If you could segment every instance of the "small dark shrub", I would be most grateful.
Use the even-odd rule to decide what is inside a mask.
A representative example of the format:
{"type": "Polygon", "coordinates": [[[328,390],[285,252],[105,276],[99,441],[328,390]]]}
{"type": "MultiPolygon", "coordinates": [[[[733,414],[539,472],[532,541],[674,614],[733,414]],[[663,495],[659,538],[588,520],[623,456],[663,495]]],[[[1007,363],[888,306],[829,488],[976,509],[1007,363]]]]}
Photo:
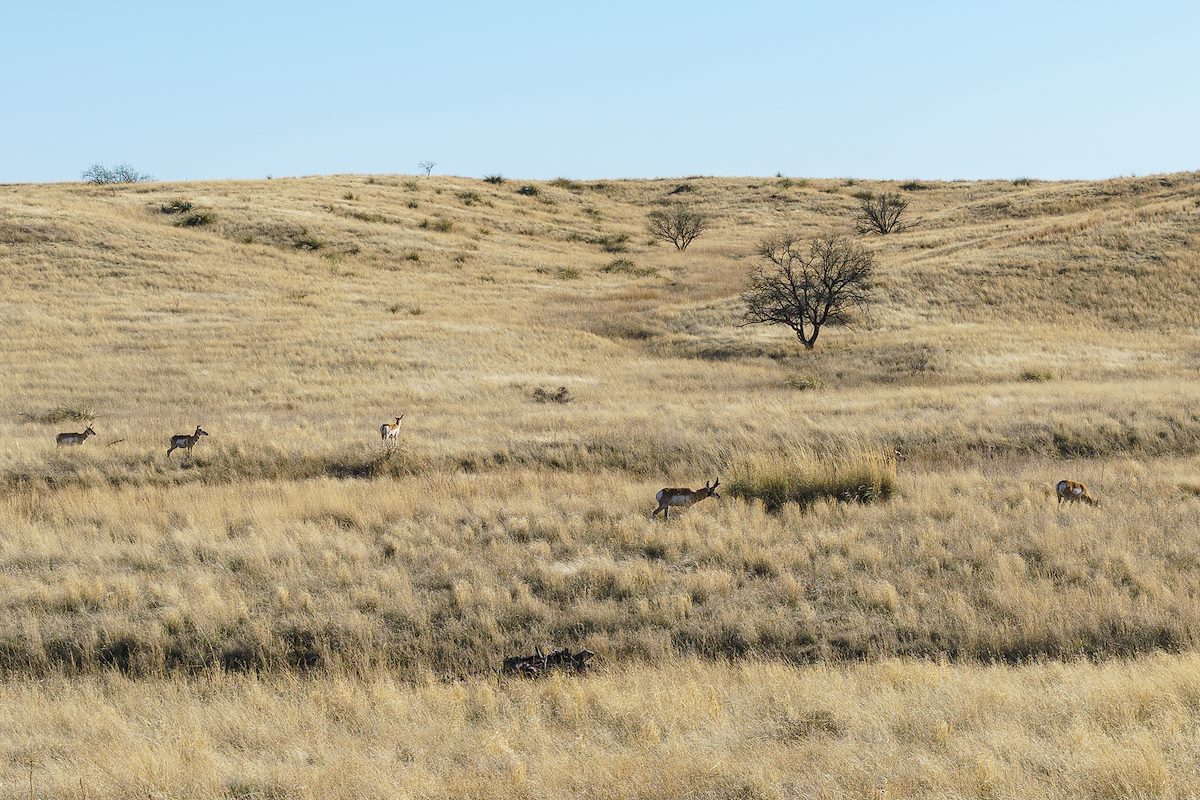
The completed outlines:
{"type": "Polygon", "coordinates": [[[656,274],[658,270],[648,267],[639,267],[635,262],[630,259],[624,258],[617,258],[601,268],[601,272],[609,274],[625,274],[638,277],[643,277],[656,274]]]}
{"type": "Polygon", "coordinates": [[[588,239],[588,243],[600,246],[604,252],[613,253],[622,253],[627,251],[627,245],[630,238],[629,234],[625,233],[619,233],[617,234],[600,235],[588,239]]]}
{"type": "Polygon", "coordinates": [[[1020,177],[1012,181],[1013,185],[1018,186],[1029,186],[1033,184],[1033,180],[1027,177],[1020,177]]]}
{"type": "Polygon", "coordinates": [[[198,227],[210,224],[214,220],[214,215],[210,212],[201,212],[197,211],[188,214],[176,222],[176,225],[183,227],[198,227]]]}
{"type": "Polygon", "coordinates": [[[358,200],[358,196],[351,192],[346,192],[341,198],[348,201],[353,201],[358,200]]]}
{"type": "Polygon", "coordinates": [[[689,183],[684,183],[677,186],[668,193],[670,195],[675,195],[694,192],[696,189],[694,185],[689,183]]]}
{"type": "Polygon", "coordinates": [[[910,180],[900,185],[900,188],[905,191],[923,191],[933,188],[916,180],[910,180]]]}
{"type": "Polygon", "coordinates": [[[1022,381],[1033,382],[1045,382],[1054,380],[1055,376],[1053,372],[1046,370],[1026,369],[1021,373],[1020,377],[1022,381]]]}
{"type": "Polygon", "coordinates": [[[495,185],[503,184],[506,180],[502,175],[498,174],[484,176],[483,180],[487,183],[495,185]]]}
{"type": "Polygon", "coordinates": [[[561,386],[555,391],[548,390],[540,387],[534,389],[531,395],[536,402],[543,403],[551,403],[564,404],[572,402],[574,398],[565,386],[561,386]]]}
{"type": "Polygon", "coordinates": [[[193,209],[193,203],[185,199],[178,198],[160,206],[160,211],[165,214],[176,214],[185,213],[193,209]]]}
{"type": "Polygon", "coordinates": [[[458,194],[459,199],[467,206],[472,206],[481,203],[482,199],[478,192],[472,191],[465,191],[458,194]]]}
{"type": "Polygon", "coordinates": [[[540,193],[537,187],[530,185],[522,185],[517,191],[518,194],[525,196],[536,196],[540,193]]]}
{"type": "Polygon", "coordinates": [[[550,185],[574,192],[582,192],[585,188],[582,184],[572,180],[560,177],[550,181],[550,185]]]}

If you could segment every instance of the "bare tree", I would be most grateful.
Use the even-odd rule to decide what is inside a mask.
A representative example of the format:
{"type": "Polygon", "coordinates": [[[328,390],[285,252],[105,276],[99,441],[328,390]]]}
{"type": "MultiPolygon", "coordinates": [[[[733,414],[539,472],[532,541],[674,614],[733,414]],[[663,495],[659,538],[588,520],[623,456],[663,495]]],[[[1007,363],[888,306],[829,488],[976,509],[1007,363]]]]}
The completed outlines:
{"type": "Polygon", "coordinates": [[[651,211],[648,216],[648,231],[655,238],[670,242],[680,251],[685,250],[688,245],[707,230],[710,220],[708,216],[682,204],[677,204],[668,209],[651,211]]]}
{"type": "Polygon", "coordinates": [[[901,232],[914,228],[921,224],[922,220],[908,221],[901,219],[909,204],[909,200],[897,193],[881,193],[877,195],[869,192],[860,196],[860,210],[857,221],[858,233],[876,233],[882,235],[901,232]]]}
{"type": "Polygon", "coordinates": [[[106,185],[143,182],[154,180],[152,176],[139,172],[128,163],[123,162],[110,167],[100,163],[95,163],[82,172],[81,177],[84,182],[99,185],[106,185]]]}
{"type": "Polygon", "coordinates": [[[424,172],[427,177],[431,174],[432,169],[436,166],[436,162],[429,160],[422,160],[417,163],[418,168],[424,172]]]}
{"type": "Polygon", "coordinates": [[[874,263],[874,255],[849,238],[830,235],[815,238],[808,242],[807,251],[797,235],[789,235],[763,242],[756,251],[762,260],[751,274],[749,286],[741,296],[746,308],[741,326],[756,324],[780,324],[791,328],[806,349],[812,349],[824,324],[848,324],[854,311],[870,301],[874,263]]]}

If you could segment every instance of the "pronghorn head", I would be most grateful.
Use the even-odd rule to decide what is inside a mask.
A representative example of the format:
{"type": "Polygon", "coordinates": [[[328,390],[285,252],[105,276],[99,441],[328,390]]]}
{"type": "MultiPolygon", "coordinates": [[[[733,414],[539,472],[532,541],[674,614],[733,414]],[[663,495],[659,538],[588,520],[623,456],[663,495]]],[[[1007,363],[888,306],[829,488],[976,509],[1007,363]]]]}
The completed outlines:
{"type": "Polygon", "coordinates": [[[707,481],[704,488],[706,492],[705,497],[712,497],[720,499],[720,496],[716,490],[719,485],[719,477],[710,486],[707,481]]]}
{"type": "Polygon", "coordinates": [[[894,457],[897,462],[902,462],[907,460],[907,457],[904,455],[899,447],[895,447],[893,453],[894,457]]]}
{"type": "Polygon", "coordinates": [[[395,425],[398,426],[401,424],[401,421],[405,415],[403,412],[400,416],[394,417],[395,421],[395,425]]]}
{"type": "Polygon", "coordinates": [[[85,429],[84,436],[97,435],[90,425],[85,429]]]}
{"type": "Polygon", "coordinates": [[[192,435],[198,438],[200,436],[205,436],[209,435],[207,431],[205,431],[199,426],[197,426],[195,433],[192,435]]]}

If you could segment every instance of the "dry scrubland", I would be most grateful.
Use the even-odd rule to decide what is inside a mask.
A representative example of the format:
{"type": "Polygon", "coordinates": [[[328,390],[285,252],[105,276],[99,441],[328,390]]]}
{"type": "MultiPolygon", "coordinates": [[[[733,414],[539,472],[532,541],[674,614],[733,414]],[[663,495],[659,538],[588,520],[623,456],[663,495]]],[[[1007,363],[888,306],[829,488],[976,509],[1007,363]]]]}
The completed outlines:
{"type": "Polygon", "coordinates": [[[0,187],[0,632],[0,741],[0,794],[48,796],[518,796],[599,786],[606,796],[870,796],[883,780],[892,796],[1184,796],[1196,779],[1200,687],[1194,650],[1200,634],[1200,349],[1200,175],[1185,174],[1097,182],[953,182],[908,187],[872,182],[715,179],[534,183],[535,195],[472,179],[350,176],[176,185],[0,187]],[[903,190],[923,226],[878,240],[879,300],[854,329],[828,329],[810,354],[780,331],[734,328],[754,244],[775,232],[849,229],[857,191],[903,190]],[[501,657],[539,645],[587,646],[598,653],[601,675],[528,685],[488,677],[501,657]],[[648,243],[643,218],[660,203],[680,199],[714,215],[714,228],[683,253],[648,243]],[[872,487],[866,503],[825,499],[776,509],[746,498],[783,483],[803,491],[835,479],[872,487]],[[666,524],[647,518],[661,485],[698,485],[719,474],[727,491],[666,524]],[[1061,476],[1085,480],[1103,505],[1058,509],[1050,487],[1061,476]],[[190,458],[164,455],[168,437],[199,425],[211,432],[190,458]],[[52,435],[93,422],[99,435],[78,449],[55,451],[52,435]],[[406,410],[401,448],[383,452],[377,425],[406,410]],[[537,403],[532,392],[562,386],[573,402],[537,403]],[[882,456],[898,444],[911,456],[898,469],[882,456]]]}

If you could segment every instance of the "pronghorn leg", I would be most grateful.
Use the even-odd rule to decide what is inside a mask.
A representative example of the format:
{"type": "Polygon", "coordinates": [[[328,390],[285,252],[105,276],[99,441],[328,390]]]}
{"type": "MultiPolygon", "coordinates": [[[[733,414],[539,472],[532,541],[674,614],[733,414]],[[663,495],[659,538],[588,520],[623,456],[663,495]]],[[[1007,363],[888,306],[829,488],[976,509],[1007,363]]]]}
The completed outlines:
{"type": "Polygon", "coordinates": [[[174,446],[172,446],[167,450],[166,455],[169,457],[173,451],[173,450],[177,448],[174,446]]]}

